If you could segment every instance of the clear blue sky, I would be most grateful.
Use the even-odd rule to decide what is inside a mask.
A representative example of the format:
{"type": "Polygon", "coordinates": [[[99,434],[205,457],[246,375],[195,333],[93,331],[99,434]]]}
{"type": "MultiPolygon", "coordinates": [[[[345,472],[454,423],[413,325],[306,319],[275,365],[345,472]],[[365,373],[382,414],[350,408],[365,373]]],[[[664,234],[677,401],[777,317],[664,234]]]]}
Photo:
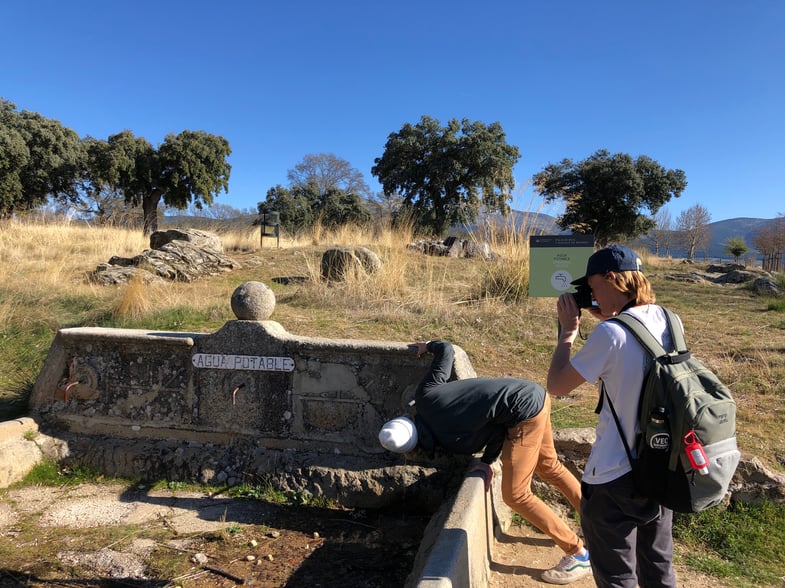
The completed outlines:
{"type": "Polygon", "coordinates": [[[683,195],[667,204],[674,220],[683,209],[701,203],[716,221],[738,217],[772,218],[785,212],[785,3],[781,0],[538,1],[510,0],[301,1],[281,2],[217,0],[61,1],[4,2],[0,18],[0,95],[21,108],[58,120],[81,135],[103,138],[127,128],[157,146],[167,134],[198,129],[226,137],[232,147],[230,189],[215,200],[240,209],[253,208],[277,184],[287,185],[287,172],[310,153],[333,153],[361,171],[374,191],[381,188],[369,172],[390,134],[428,114],[444,123],[453,118],[502,123],[509,142],[523,154],[514,171],[518,187],[513,208],[558,213],[541,206],[527,187],[530,177],[552,161],[584,159],[599,149],[652,157],[665,167],[684,169],[689,184],[683,195]]]}

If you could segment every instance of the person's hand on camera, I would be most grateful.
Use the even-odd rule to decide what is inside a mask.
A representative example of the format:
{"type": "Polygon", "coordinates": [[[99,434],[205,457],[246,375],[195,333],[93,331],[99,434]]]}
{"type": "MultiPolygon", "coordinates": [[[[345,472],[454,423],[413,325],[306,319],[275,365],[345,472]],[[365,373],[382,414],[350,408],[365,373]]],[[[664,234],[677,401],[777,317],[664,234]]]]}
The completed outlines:
{"type": "Polygon", "coordinates": [[[561,295],[557,302],[557,312],[560,329],[560,338],[565,338],[571,341],[574,339],[580,327],[580,311],[573,295],[569,293],[561,295]]]}

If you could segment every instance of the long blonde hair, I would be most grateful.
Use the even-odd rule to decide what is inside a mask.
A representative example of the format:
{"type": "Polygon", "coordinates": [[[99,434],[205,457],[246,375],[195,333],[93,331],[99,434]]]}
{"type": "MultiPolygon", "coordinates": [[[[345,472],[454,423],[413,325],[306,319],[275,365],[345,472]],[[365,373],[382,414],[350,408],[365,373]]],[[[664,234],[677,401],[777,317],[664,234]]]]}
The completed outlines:
{"type": "Polygon", "coordinates": [[[615,278],[611,279],[608,273],[604,276],[611,284],[615,289],[631,297],[634,301],[634,305],[654,304],[656,300],[651,284],[645,275],[639,271],[621,271],[617,272],[613,272],[615,278]]]}

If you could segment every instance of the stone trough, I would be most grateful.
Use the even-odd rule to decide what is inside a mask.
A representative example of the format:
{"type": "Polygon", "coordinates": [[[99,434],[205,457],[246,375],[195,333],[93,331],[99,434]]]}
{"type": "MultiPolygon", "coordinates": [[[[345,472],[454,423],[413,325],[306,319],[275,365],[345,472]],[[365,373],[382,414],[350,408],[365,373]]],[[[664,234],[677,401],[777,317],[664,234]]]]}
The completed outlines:
{"type": "MultiPolygon", "coordinates": [[[[274,308],[274,295],[263,283],[251,282],[237,288],[231,302],[237,318],[210,334],[95,328],[69,328],[58,331],[31,394],[29,418],[0,424],[0,483],[5,486],[22,478],[41,456],[77,461],[112,476],[231,485],[265,478],[283,490],[323,496],[348,507],[380,509],[405,501],[435,515],[418,552],[410,586],[485,585],[494,508],[479,478],[465,476],[468,459],[444,456],[412,462],[382,449],[376,436],[383,422],[402,413],[429,365],[429,358],[418,358],[406,343],[359,340],[338,340],[292,335],[270,317],[274,308]],[[46,442],[29,443],[31,432],[41,433],[46,442]]],[[[474,371],[465,353],[457,347],[453,378],[474,377],[474,371]]]]}

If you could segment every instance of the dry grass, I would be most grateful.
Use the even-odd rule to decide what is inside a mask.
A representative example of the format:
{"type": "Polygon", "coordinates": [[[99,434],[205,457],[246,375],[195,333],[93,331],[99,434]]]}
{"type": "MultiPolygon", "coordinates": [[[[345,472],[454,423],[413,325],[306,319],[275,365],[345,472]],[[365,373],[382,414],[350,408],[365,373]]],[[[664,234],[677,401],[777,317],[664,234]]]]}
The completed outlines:
{"type": "MultiPolygon", "coordinates": [[[[524,295],[528,282],[528,234],[524,230],[500,229],[487,236],[497,261],[432,257],[414,253],[406,247],[413,240],[411,231],[380,228],[371,231],[348,228],[333,234],[318,227],[300,240],[266,238],[261,248],[258,228],[221,233],[225,252],[243,264],[243,269],[191,283],[148,285],[139,282],[117,287],[98,287],[85,283],[83,274],[114,255],[131,257],[149,246],[141,232],[73,226],[37,225],[8,221],[0,225],[0,411],[4,398],[30,388],[58,327],[79,325],[120,326],[211,333],[233,318],[229,302],[233,290],[244,281],[259,280],[271,286],[278,300],[273,318],[290,332],[301,335],[400,341],[440,338],[454,341],[467,351],[478,374],[522,377],[544,383],[556,333],[555,302],[551,299],[530,299],[524,295]],[[367,246],[382,259],[382,269],[373,275],[357,274],[343,283],[330,285],[319,279],[321,254],[330,246],[367,246]]],[[[739,436],[742,449],[760,457],[770,466],[781,469],[785,456],[785,440],[780,433],[785,422],[785,316],[767,309],[767,302],[743,288],[675,282],[664,275],[685,270],[679,262],[641,255],[660,302],[674,309],[683,319],[693,352],[730,384],[739,406],[739,436]]],[[[554,421],[557,426],[593,426],[596,389],[584,384],[572,400],[554,403],[554,421]]],[[[588,333],[594,322],[587,318],[583,329],[588,333]]]]}
{"type": "Polygon", "coordinates": [[[117,318],[122,318],[127,317],[133,319],[140,319],[146,315],[152,309],[152,303],[149,290],[146,286],[143,280],[139,277],[135,275],[122,290],[121,295],[112,308],[112,315],[117,318]]]}

